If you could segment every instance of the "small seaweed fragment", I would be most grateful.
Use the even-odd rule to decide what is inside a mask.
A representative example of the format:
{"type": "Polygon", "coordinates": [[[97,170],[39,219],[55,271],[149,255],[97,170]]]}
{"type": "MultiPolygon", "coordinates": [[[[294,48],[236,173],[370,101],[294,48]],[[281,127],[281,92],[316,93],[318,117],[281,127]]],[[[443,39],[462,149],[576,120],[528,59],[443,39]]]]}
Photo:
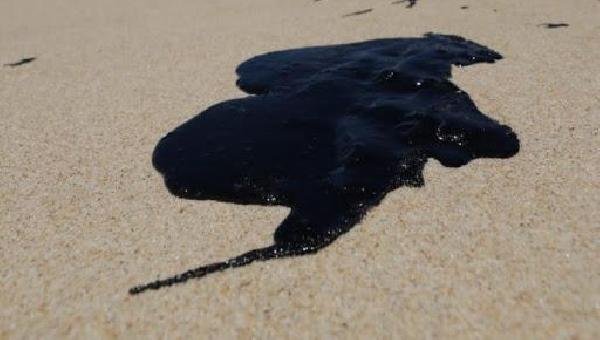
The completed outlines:
{"type": "Polygon", "coordinates": [[[396,0],[398,1],[393,1],[392,4],[396,4],[407,3],[406,8],[412,8],[416,5],[418,0],[396,0]]]}
{"type": "Polygon", "coordinates": [[[547,29],[554,29],[566,27],[570,27],[568,23],[541,23],[543,24],[539,24],[538,27],[543,27],[547,29]]]}
{"type": "Polygon", "coordinates": [[[152,157],[153,166],[162,174],[168,191],[180,198],[198,200],[215,200],[239,204],[277,205],[290,207],[290,213],[275,230],[271,244],[222,261],[191,269],[181,274],[131,288],[130,294],[138,294],[149,289],[158,289],[232,268],[245,266],[253,262],[316,253],[353,228],[369,209],[379,204],[389,192],[401,187],[424,186],[423,170],[428,158],[436,159],[445,167],[461,167],[478,158],[509,158],[519,151],[519,140],[511,128],[487,116],[478,109],[467,93],[450,81],[452,66],[466,66],[479,63],[493,63],[501,58],[500,54],[486,47],[457,36],[428,34],[423,37],[380,39],[348,44],[311,47],[273,52],[252,58],[239,65],[237,86],[251,96],[225,101],[212,106],[167,134],[157,144],[152,157]]]}
{"type": "Polygon", "coordinates": [[[371,8],[367,9],[366,9],[353,12],[347,14],[342,17],[345,17],[356,16],[365,14],[370,12],[374,10],[371,8]]]}
{"type": "Polygon", "coordinates": [[[23,58],[19,61],[13,63],[9,63],[3,65],[5,66],[12,67],[15,67],[23,65],[31,62],[37,59],[36,57],[29,57],[27,58],[23,58]]]}

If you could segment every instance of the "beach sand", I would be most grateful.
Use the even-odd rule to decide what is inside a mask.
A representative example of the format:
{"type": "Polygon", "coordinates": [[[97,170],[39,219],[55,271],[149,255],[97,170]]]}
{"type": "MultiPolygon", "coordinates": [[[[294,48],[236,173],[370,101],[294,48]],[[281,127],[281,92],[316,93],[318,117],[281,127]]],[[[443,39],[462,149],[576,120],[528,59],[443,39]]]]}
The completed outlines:
{"type": "Polygon", "coordinates": [[[26,57],[38,57],[32,63],[0,70],[0,338],[111,338],[115,337],[212,338],[558,338],[591,339],[600,337],[600,23],[600,2],[593,0],[551,1],[421,0],[412,8],[377,0],[221,0],[217,1],[3,0],[0,4],[0,64],[12,63],[26,57]],[[131,286],[270,244],[274,229],[290,210],[284,207],[238,206],[221,202],[181,200],[169,194],[151,163],[151,151],[162,136],[209,106],[245,94],[235,87],[235,67],[246,59],[270,51],[388,37],[418,37],[429,31],[459,35],[499,51],[505,58],[499,62],[453,69],[453,82],[469,93],[481,111],[514,129],[521,140],[521,151],[510,160],[480,159],[460,168],[446,168],[431,159],[425,168],[425,187],[396,189],[356,227],[316,255],[257,263],[170,288],[134,296],[126,294],[131,286]],[[538,24],[566,22],[569,27],[548,30],[538,24]],[[370,8],[372,12],[344,18],[345,14],[370,8]]]}

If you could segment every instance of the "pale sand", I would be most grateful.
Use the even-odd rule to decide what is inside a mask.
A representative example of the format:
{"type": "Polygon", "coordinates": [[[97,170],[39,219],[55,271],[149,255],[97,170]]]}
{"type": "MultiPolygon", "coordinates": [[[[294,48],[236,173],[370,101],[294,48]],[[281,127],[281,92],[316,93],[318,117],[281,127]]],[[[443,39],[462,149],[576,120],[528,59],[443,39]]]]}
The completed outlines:
{"type": "Polygon", "coordinates": [[[600,2],[593,0],[543,0],[511,1],[421,0],[413,10],[385,1],[284,0],[90,1],[4,0],[0,2],[0,64],[31,56],[40,58],[29,65],[0,68],[0,338],[75,337],[194,337],[283,338],[309,337],[394,338],[398,337],[531,338],[600,337],[600,133],[600,2]],[[481,64],[454,70],[454,82],[471,95],[480,110],[514,128],[522,141],[521,153],[508,160],[479,160],[458,169],[443,168],[436,160],[427,164],[423,188],[402,188],[392,193],[354,229],[317,255],[259,263],[168,289],[132,297],[126,293],[130,286],[269,244],[275,227],[287,215],[287,208],[232,205],[218,202],[178,200],[168,193],[150,162],[151,152],[161,136],[210,105],[244,94],[235,87],[235,67],[247,58],[272,50],[358,41],[375,38],[419,36],[428,31],[464,36],[501,52],[505,59],[494,65],[481,64]],[[568,22],[571,27],[551,30],[535,26],[544,22],[568,22]],[[372,7],[369,14],[342,19],[343,14],[372,7]]]}

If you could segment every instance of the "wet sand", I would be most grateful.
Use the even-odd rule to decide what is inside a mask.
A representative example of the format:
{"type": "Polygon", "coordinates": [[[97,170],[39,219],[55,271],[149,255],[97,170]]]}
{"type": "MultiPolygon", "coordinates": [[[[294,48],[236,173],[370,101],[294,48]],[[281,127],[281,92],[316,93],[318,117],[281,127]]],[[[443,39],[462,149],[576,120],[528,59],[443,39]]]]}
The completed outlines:
{"type": "Polygon", "coordinates": [[[38,58],[22,65],[0,67],[0,264],[0,338],[73,337],[206,337],[210,338],[435,337],[597,338],[600,334],[600,175],[600,78],[600,26],[597,22],[600,3],[592,0],[558,1],[419,1],[412,9],[386,1],[279,0],[167,1],[8,1],[0,2],[0,64],[12,64],[31,57],[38,58]],[[131,286],[272,243],[273,229],[290,211],[285,207],[240,206],[220,202],[182,200],[170,195],[151,163],[152,150],[163,135],[212,104],[245,95],[235,85],[235,67],[245,60],[265,52],[314,45],[336,44],[390,37],[418,37],[429,31],[463,36],[500,52],[505,58],[494,65],[482,64],[453,69],[453,82],[468,93],[483,113],[512,127],[521,139],[521,152],[508,160],[480,159],[460,168],[447,168],[432,159],[425,166],[423,188],[398,188],[368,213],[361,223],[316,255],[258,263],[171,288],[136,296],[126,294],[131,286]],[[570,26],[547,30],[545,23],[566,23],[570,26]],[[344,18],[346,14],[371,8],[371,12],[344,18]]]}

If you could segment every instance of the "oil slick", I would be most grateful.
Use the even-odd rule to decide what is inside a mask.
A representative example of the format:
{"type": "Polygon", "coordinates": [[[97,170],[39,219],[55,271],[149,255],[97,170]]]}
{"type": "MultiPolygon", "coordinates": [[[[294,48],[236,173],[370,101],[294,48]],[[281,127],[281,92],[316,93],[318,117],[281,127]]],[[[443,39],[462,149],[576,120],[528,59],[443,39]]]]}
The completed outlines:
{"type": "Polygon", "coordinates": [[[226,260],[197,268],[169,278],[133,287],[129,292],[134,295],[150,289],[157,289],[230,268],[245,266],[252,262],[313,253],[327,246],[358,223],[366,212],[381,201],[387,193],[400,187],[425,185],[422,172],[429,157],[448,167],[460,167],[477,158],[509,158],[519,151],[519,140],[510,127],[503,125],[481,113],[467,94],[450,82],[452,65],[465,66],[478,63],[493,63],[502,57],[497,52],[457,36],[428,34],[419,38],[381,39],[349,44],[312,47],[267,53],[246,61],[237,68],[238,86],[250,96],[216,104],[178,127],[160,140],[153,153],[153,165],[163,176],[168,190],[178,197],[197,200],[216,200],[241,204],[278,205],[291,207],[290,213],[275,230],[273,244],[226,260]]]}

